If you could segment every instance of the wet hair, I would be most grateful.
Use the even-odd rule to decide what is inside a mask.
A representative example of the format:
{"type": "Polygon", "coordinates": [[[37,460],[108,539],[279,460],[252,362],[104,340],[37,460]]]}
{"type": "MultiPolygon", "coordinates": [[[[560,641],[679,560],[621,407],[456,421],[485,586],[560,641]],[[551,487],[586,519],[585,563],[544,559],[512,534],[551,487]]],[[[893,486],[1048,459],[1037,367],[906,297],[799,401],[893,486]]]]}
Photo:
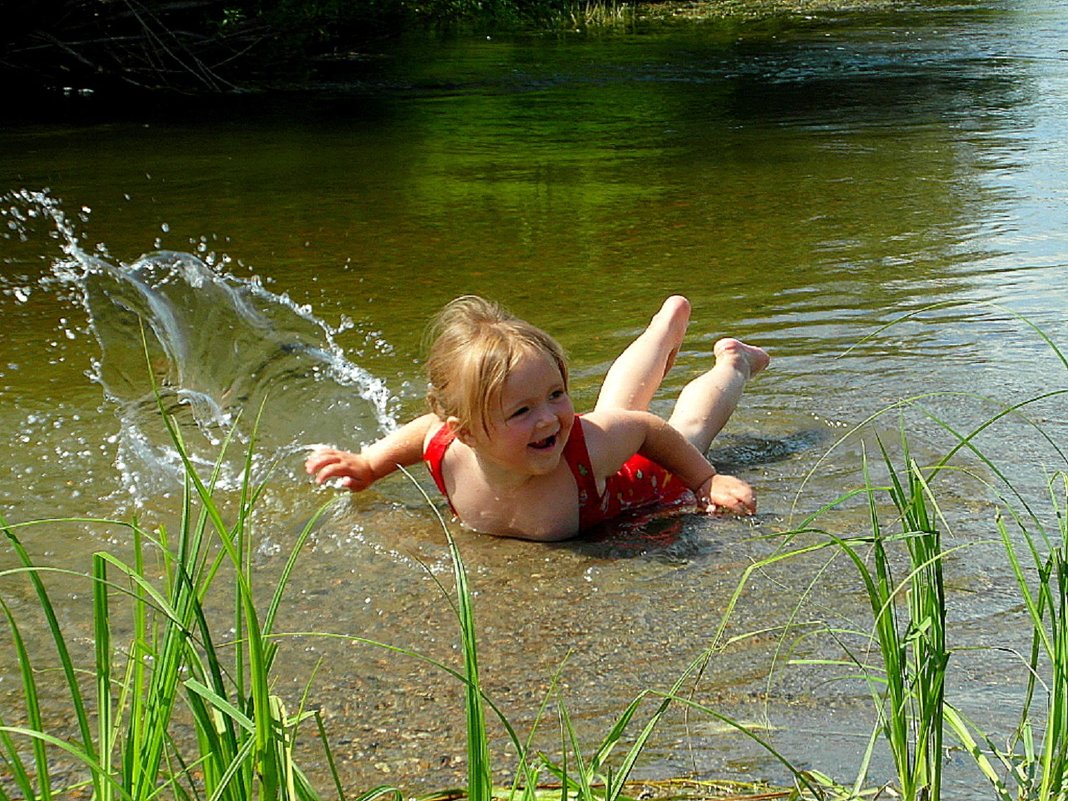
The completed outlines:
{"type": "Polygon", "coordinates": [[[521,357],[534,353],[545,355],[558,367],[566,390],[568,383],[568,372],[563,349],[549,334],[514,316],[496,303],[471,294],[451,301],[435,317],[427,332],[431,341],[426,366],[429,383],[427,399],[432,411],[442,419],[457,418],[459,430],[488,432],[491,413],[499,405],[505,382],[508,376],[521,357]]]}

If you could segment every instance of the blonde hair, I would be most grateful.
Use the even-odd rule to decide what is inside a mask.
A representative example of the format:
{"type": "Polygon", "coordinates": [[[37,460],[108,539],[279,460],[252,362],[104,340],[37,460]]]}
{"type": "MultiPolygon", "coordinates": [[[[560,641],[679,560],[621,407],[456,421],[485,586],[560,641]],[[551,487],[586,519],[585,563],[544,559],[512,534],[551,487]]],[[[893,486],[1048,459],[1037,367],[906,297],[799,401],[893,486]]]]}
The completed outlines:
{"type": "Polygon", "coordinates": [[[457,418],[460,430],[488,432],[490,413],[499,405],[505,381],[520,357],[534,353],[545,355],[558,367],[566,390],[568,383],[568,372],[563,349],[549,334],[514,316],[498,304],[473,295],[466,295],[451,301],[435,317],[428,330],[428,337],[432,339],[426,366],[429,383],[427,399],[432,411],[442,419],[457,418]]]}

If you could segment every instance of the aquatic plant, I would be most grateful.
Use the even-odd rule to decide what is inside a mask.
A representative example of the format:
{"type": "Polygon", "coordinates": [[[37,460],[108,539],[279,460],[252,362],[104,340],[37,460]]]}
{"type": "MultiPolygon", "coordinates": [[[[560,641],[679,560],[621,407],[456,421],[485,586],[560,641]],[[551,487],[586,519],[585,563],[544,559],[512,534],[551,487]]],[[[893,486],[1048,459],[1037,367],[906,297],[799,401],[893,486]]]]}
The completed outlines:
{"type": "MultiPolygon", "coordinates": [[[[998,500],[995,524],[1031,626],[1033,642],[1025,665],[1027,689],[1018,726],[1006,746],[999,747],[983,729],[948,704],[945,711],[946,725],[968,752],[1001,801],[1017,798],[1047,801],[1068,799],[1068,549],[1068,476],[1063,469],[1054,471],[1047,485],[1056,528],[1052,534],[1014,481],[974,443],[978,434],[1006,417],[1020,415],[1029,405],[1068,394],[1068,389],[1051,389],[1005,407],[968,432],[960,432],[940,419],[935,421],[957,441],[934,468],[942,470],[959,450],[968,450],[994,477],[988,484],[998,500]],[[1046,695],[1041,724],[1041,744],[1036,746],[1035,695],[1040,686],[1046,695]],[[1018,553],[1021,548],[1030,558],[1031,578],[1018,553]],[[985,742],[989,751],[980,750],[976,738],[985,742]],[[1017,786],[1015,794],[1009,791],[1006,780],[1017,786]],[[1018,542],[1006,520],[1011,520],[1018,542]],[[994,761],[1002,765],[1001,773],[994,766],[994,761]]],[[[1039,335],[1067,371],[1068,358],[1046,333],[1026,317],[1013,315],[1039,335]]],[[[1026,421],[1051,448],[1061,463],[1068,466],[1068,454],[1040,424],[1026,421]]]]}
{"type": "Polygon", "coordinates": [[[893,761],[897,780],[895,792],[908,801],[934,801],[940,797],[945,705],[945,676],[950,654],[946,639],[945,589],[941,567],[947,552],[943,551],[937,521],[941,515],[923,472],[910,456],[907,437],[902,431],[902,468],[898,468],[880,439],[879,447],[888,478],[885,484],[876,483],[866,459],[863,467],[864,485],[837,498],[806,519],[800,526],[777,536],[784,541],[772,555],[746,568],[728,604],[714,642],[719,649],[753,635],[743,634],[724,641],[724,632],[753,576],[773,566],[829,551],[829,560],[816,574],[781,630],[783,639],[797,634],[791,653],[802,640],[825,636],[844,653],[840,658],[790,658],[789,664],[843,668],[866,684],[876,713],[876,723],[851,787],[818,773],[811,774],[816,797],[859,798],[865,795],[869,768],[880,734],[893,761]],[[800,608],[838,555],[843,553],[855,567],[873,619],[868,629],[808,621],[803,627],[798,621],[800,608]],[[866,499],[870,532],[845,537],[815,525],[822,516],[858,498],[866,499]],[[905,549],[907,573],[900,581],[894,577],[897,547],[905,549]],[[889,499],[898,531],[887,530],[881,511],[889,499]],[[814,534],[815,540],[796,547],[794,541],[814,534]],[[870,654],[879,654],[879,661],[871,661],[870,654]]]}
{"type": "MultiPolygon", "coordinates": [[[[300,706],[293,714],[269,687],[277,646],[271,635],[281,600],[299,554],[322,510],[309,520],[294,545],[263,614],[254,601],[250,515],[263,486],[250,485],[251,443],[235,519],[228,523],[212,491],[222,457],[207,480],[202,480],[183,447],[181,433],[168,415],[162,413],[186,472],[179,529],[175,537],[163,525],[153,534],[134,522],[106,520],[44,520],[15,525],[0,519],[0,525],[20,564],[3,575],[24,574],[33,586],[60,664],[78,734],[72,742],[46,729],[31,656],[8,604],[0,600],[20,667],[26,725],[0,721],[0,755],[22,797],[48,799],[74,790],[53,772],[47,747],[63,750],[86,770],[89,778],[73,785],[90,784],[96,800],[155,798],[162,788],[177,798],[248,799],[315,799],[319,797],[295,762],[293,749],[299,725],[317,716],[300,706]],[[69,578],[78,574],[36,566],[16,532],[35,526],[59,526],[68,521],[122,527],[132,535],[132,558],[127,562],[105,551],[94,554],[91,573],[94,658],[90,669],[76,667],[70,641],[61,626],[43,577],[52,572],[69,578]],[[204,606],[209,593],[224,572],[233,593],[232,640],[220,643],[204,606]],[[197,746],[191,751],[176,740],[173,729],[182,698],[191,721],[197,746]],[[117,612],[127,613],[131,639],[121,647],[117,642],[117,612]],[[83,674],[96,675],[94,690],[87,694],[78,678],[83,674]],[[29,740],[33,756],[26,757],[17,741],[29,740]],[[151,580],[155,572],[162,572],[162,587],[151,580]]],[[[0,785],[0,799],[10,797],[0,785]]]]}
{"type": "Polygon", "coordinates": [[[1061,472],[1051,480],[1051,498],[1060,527],[1055,545],[1044,536],[1047,555],[1043,555],[1026,528],[1022,531],[1037,574],[1037,586],[1032,589],[1019,560],[1003,518],[999,518],[998,527],[1033,628],[1033,645],[1028,663],[1028,693],[1019,730],[1019,738],[1024,748],[1023,759],[1014,764],[1011,758],[1002,757],[1025,797],[1044,800],[1068,798],[1068,516],[1068,474],[1061,472]],[[1047,694],[1041,750],[1036,750],[1030,711],[1039,679],[1042,655],[1048,660],[1048,678],[1042,683],[1047,694]],[[1057,496],[1058,484],[1062,495],[1057,496]]]}
{"type": "Polygon", "coordinates": [[[919,466],[910,457],[907,438],[902,434],[904,475],[897,471],[886,449],[879,443],[891,483],[885,488],[876,487],[865,463],[865,473],[871,530],[871,537],[831,538],[857,567],[873,617],[872,635],[881,656],[881,669],[869,665],[857,651],[847,648],[848,661],[860,668],[875,701],[879,725],[893,760],[901,796],[909,801],[940,798],[941,787],[945,673],[950,654],[946,643],[946,608],[942,565],[945,555],[942,548],[935,500],[919,466]],[[888,534],[880,518],[878,495],[885,489],[896,510],[900,533],[888,534]],[[908,555],[908,574],[901,582],[895,582],[890,549],[891,544],[901,543],[908,555]],[[898,609],[901,597],[906,597],[907,613],[902,622],[898,609]],[[870,550],[871,565],[862,550],[870,550]]]}
{"type": "MultiPolygon", "coordinates": [[[[1051,535],[1022,491],[975,442],[981,433],[1006,418],[1015,417],[1036,431],[1065,465],[1068,457],[1054,438],[1022,414],[1027,406],[1068,394],[1068,389],[1052,389],[1001,408],[963,432],[921,404],[933,395],[902,400],[859,424],[834,445],[874,429],[873,423],[887,413],[917,410],[951,438],[951,447],[930,465],[922,468],[911,456],[907,426],[901,422],[899,464],[875,433],[885,480],[875,481],[873,465],[864,456],[862,486],[840,496],[808,516],[798,527],[774,536],[783,540],[772,555],[746,569],[729,603],[715,641],[722,642],[723,634],[753,576],[777,564],[820,553],[830,554],[781,628],[784,644],[793,635],[790,653],[805,639],[824,636],[845,655],[841,658],[792,658],[790,664],[839,667],[866,683],[874,703],[877,720],[851,791],[860,794],[879,739],[884,742],[895,767],[897,794],[906,799],[937,801],[940,797],[945,734],[954,737],[971,756],[1000,799],[1068,799],[1068,550],[1068,479],[1058,471],[1049,486],[1065,485],[1063,495],[1051,494],[1059,530],[1051,535]],[[1032,647],[1025,664],[1027,691],[1019,725],[1007,746],[999,747],[978,723],[968,719],[945,696],[945,675],[952,651],[948,645],[943,565],[953,551],[971,546],[969,542],[944,550],[939,528],[949,527],[932,484],[941,473],[966,473],[990,491],[996,511],[995,524],[1033,630],[1032,647]],[[870,628],[801,622],[801,609],[833,562],[842,553],[856,567],[872,617],[870,628]],[[834,534],[820,523],[830,513],[859,499],[866,499],[870,533],[834,534]],[[1012,521],[1032,564],[1025,567],[1007,521],[1012,521]],[[1035,723],[1034,699],[1039,687],[1046,691],[1047,701],[1035,723]],[[965,451],[975,462],[959,466],[953,460],[965,451]],[[883,521],[891,510],[896,531],[890,531],[883,521]],[[894,565],[904,565],[905,576],[894,577],[894,565]],[[814,541],[798,546],[797,541],[815,536],[814,541]]],[[[1068,359],[1046,334],[1027,319],[1014,315],[1037,333],[1067,369],[1068,359]]]]}
{"type": "Polygon", "coordinates": [[[1032,628],[1032,645],[1026,660],[1026,692],[1018,726],[1006,745],[1000,745],[974,721],[955,711],[946,717],[951,729],[989,781],[999,801],[1026,799],[1030,801],[1062,801],[1068,797],[1068,515],[1068,474],[1062,471],[1054,474],[1049,483],[1052,505],[1060,528],[1053,539],[1040,525],[1036,533],[1018,516],[1012,516],[1023,543],[1015,542],[1003,515],[998,516],[996,524],[1032,628]],[[1041,687],[1046,699],[1035,720],[1036,693],[1041,687]],[[1030,559],[1029,567],[1022,561],[1018,552],[1021,546],[1030,559]]]}

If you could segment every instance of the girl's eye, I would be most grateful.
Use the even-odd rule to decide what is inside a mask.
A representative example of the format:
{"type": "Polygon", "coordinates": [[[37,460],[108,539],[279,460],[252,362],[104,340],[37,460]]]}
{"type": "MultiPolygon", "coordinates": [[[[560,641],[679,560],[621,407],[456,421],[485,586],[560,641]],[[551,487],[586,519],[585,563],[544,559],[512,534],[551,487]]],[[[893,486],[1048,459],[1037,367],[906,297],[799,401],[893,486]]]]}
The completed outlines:
{"type": "Polygon", "coordinates": [[[509,417],[509,419],[513,419],[518,417],[522,415],[528,411],[528,407],[523,406],[514,411],[509,417]]]}
{"type": "Polygon", "coordinates": [[[550,396],[551,400],[558,400],[562,398],[566,394],[565,391],[561,389],[562,390],[556,390],[552,392],[550,396]]]}

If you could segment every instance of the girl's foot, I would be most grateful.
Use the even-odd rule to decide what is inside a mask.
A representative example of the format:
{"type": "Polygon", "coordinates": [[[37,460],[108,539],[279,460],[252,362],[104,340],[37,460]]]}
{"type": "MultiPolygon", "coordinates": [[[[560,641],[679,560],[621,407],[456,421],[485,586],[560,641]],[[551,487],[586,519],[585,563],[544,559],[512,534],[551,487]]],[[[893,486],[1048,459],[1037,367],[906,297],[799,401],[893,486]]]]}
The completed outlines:
{"type": "Polygon", "coordinates": [[[751,378],[766,368],[771,360],[767,352],[760,347],[749,345],[737,339],[731,338],[724,338],[717,341],[714,346],[717,366],[722,362],[728,362],[737,369],[741,370],[747,379],[751,378]]]}

